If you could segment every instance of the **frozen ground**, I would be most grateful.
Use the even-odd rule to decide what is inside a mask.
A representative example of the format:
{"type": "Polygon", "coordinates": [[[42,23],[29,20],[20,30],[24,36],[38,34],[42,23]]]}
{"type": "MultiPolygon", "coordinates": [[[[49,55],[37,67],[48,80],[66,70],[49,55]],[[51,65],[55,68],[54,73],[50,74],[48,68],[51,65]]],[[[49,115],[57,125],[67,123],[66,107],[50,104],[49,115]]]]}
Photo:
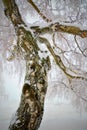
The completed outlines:
{"type": "MultiPolygon", "coordinates": [[[[82,113],[82,115],[73,108],[72,107],[70,104],[61,104],[57,105],[53,103],[46,103],[45,106],[45,110],[43,120],[41,126],[39,130],[87,130],[87,113],[82,113]]],[[[7,130],[8,128],[8,127],[12,113],[14,113],[18,105],[18,102],[16,100],[12,100],[14,101],[1,102],[0,107],[0,130],[7,130]]]]}

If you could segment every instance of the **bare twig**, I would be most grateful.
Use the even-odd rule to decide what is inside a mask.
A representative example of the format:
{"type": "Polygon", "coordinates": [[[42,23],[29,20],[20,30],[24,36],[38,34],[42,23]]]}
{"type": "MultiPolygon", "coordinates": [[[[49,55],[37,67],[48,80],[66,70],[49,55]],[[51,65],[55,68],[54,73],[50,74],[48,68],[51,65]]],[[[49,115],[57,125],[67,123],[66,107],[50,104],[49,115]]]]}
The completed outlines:
{"type": "MultiPolygon", "coordinates": [[[[61,55],[62,53],[65,60],[66,60],[69,65],[70,63],[66,57],[65,58],[64,53],[67,52],[61,49],[61,48],[56,45],[55,40],[55,32],[53,32],[52,39],[53,43],[57,49],[58,48],[61,52],[61,55]]],[[[67,69],[71,71],[76,74],[77,74],[76,70],[70,69],[72,68],[67,67],[67,69]]],[[[68,45],[69,46],[70,46],[66,38],[61,34],[61,35],[67,43],[68,45]]],[[[57,56],[58,56],[58,55],[57,54],[57,56]]]]}
{"type": "Polygon", "coordinates": [[[84,53],[84,49],[83,52],[79,45],[78,40],[77,42],[76,36],[74,36],[75,42],[76,44],[83,56],[87,57],[84,53]]]}
{"type": "Polygon", "coordinates": [[[82,96],[78,93],[76,92],[78,91],[75,91],[71,84],[70,85],[69,83],[70,87],[63,82],[62,81],[58,83],[60,83],[63,84],[66,88],[71,90],[75,95],[84,101],[87,102],[87,98],[82,96]]]}

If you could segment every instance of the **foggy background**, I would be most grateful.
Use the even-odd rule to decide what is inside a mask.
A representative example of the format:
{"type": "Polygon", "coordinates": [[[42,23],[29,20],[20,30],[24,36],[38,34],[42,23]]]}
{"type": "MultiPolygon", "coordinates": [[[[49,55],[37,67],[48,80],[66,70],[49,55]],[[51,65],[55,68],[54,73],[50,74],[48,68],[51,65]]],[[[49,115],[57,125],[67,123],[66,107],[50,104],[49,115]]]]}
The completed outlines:
{"type": "MultiPolygon", "coordinates": [[[[79,80],[75,80],[71,83],[75,89],[77,93],[72,92],[71,90],[67,89],[64,83],[68,84],[67,78],[66,77],[62,71],[56,65],[54,61],[50,55],[51,59],[51,63],[52,67],[51,70],[48,75],[48,89],[46,97],[44,114],[40,129],[38,130],[87,130],[87,102],[82,101],[82,99],[76,95],[78,94],[83,97],[87,97],[87,82],[85,81],[79,80]]],[[[0,130],[7,130],[12,116],[15,112],[17,109],[19,105],[22,86],[24,81],[25,69],[25,63],[21,58],[15,59],[13,59],[15,60],[10,62],[6,61],[7,57],[12,53],[8,50],[11,50],[16,43],[16,37],[13,26],[10,21],[11,20],[8,20],[4,14],[4,8],[1,0],[0,1],[0,53],[1,51],[0,60],[0,130]]],[[[34,0],[40,9],[47,17],[52,18],[52,20],[61,22],[65,21],[67,24],[68,22],[71,24],[77,25],[82,28],[87,29],[87,0],[71,0],[73,1],[65,0],[51,0],[49,3],[49,0],[40,0],[38,1],[34,0]],[[54,10],[50,13],[51,12],[49,11],[53,9],[54,10]]],[[[70,67],[72,70],[76,69],[76,72],[82,72],[82,73],[86,78],[87,76],[87,38],[83,39],[77,37],[80,46],[82,50],[83,51],[79,50],[76,44],[72,35],[66,34],[60,35],[62,34],[58,33],[58,39],[56,40],[57,46],[63,49],[65,53],[61,52],[60,55],[66,66],[70,67]],[[62,38],[63,35],[66,39],[62,38]],[[69,62],[66,61],[68,60],[69,62]]],[[[26,0],[16,0],[21,12],[23,19],[28,26],[29,27],[32,25],[42,25],[44,22],[40,17],[32,8],[27,2],[26,0]],[[21,4],[19,3],[22,2],[21,4]]],[[[55,52],[59,54],[60,50],[56,47],[55,52]]]]}
{"type": "MultiPolygon", "coordinates": [[[[40,127],[39,130],[87,130],[87,112],[83,111],[81,107],[79,108],[77,108],[71,104],[70,99],[66,98],[63,97],[65,96],[56,95],[56,94],[52,96],[51,94],[49,98],[49,91],[48,91],[46,96],[45,105],[45,109],[43,119],[40,127]]],[[[9,74],[9,73],[5,71],[6,72],[1,72],[2,76],[1,76],[3,80],[0,83],[2,82],[2,84],[0,84],[0,130],[7,130],[12,117],[12,115],[14,115],[19,105],[20,101],[21,89],[22,89],[21,87],[23,83],[23,79],[22,78],[19,84],[19,79],[17,75],[14,76],[10,75],[9,74]],[[2,94],[1,92],[2,90],[2,94]]],[[[50,88],[50,87],[51,86],[47,87],[50,88]]],[[[0,79],[1,81],[1,77],[0,79]]],[[[50,76],[50,73],[49,74],[50,76]]]]}

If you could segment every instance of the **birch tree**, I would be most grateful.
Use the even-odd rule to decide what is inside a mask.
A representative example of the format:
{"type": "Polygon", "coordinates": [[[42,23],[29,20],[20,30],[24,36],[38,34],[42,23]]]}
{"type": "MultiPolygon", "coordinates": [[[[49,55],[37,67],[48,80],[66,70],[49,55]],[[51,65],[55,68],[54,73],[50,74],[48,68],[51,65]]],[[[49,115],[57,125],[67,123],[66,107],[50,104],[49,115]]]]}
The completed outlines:
{"type": "MultiPolygon", "coordinates": [[[[84,86],[82,86],[77,90],[75,87],[76,84],[72,81],[81,81],[87,83],[87,70],[77,66],[80,63],[75,63],[79,60],[75,58],[79,58],[84,57],[84,61],[85,60],[87,59],[87,47],[86,43],[87,39],[87,30],[75,25],[74,23],[75,23],[82,26],[81,22],[86,20],[87,21],[86,17],[85,13],[86,15],[87,10],[83,2],[82,4],[80,0],[74,2],[75,4],[66,0],[65,1],[61,0],[60,1],[56,0],[55,1],[49,0],[41,1],[29,0],[25,1],[5,0],[1,0],[3,1],[4,9],[4,13],[7,18],[11,23],[13,27],[15,34],[16,39],[16,43],[10,50],[8,49],[10,51],[11,55],[6,58],[9,62],[19,57],[23,59],[25,61],[26,65],[26,69],[23,87],[22,88],[22,92],[21,97],[20,104],[17,110],[14,118],[14,122],[10,123],[9,130],[38,130],[40,126],[42,119],[44,111],[44,102],[48,86],[47,74],[51,68],[52,63],[51,58],[52,57],[55,63],[61,71],[66,77],[68,82],[67,84],[62,81],[59,83],[61,84],[72,91],[82,100],[83,100],[87,102],[86,92],[84,95],[81,95],[79,90],[84,86]],[[33,25],[28,25],[26,21],[25,21],[23,16],[27,14],[22,14],[23,10],[21,11],[21,6],[25,5],[26,1],[30,8],[28,12],[32,13],[32,10],[38,15],[40,19],[42,24],[39,23],[39,22],[33,25]],[[85,11],[81,12],[82,10],[80,9],[84,9],[85,7],[85,11]],[[69,56],[72,55],[72,57],[69,56]],[[60,42],[61,44],[58,43],[60,42]],[[44,50],[41,49],[43,48],[44,50]]],[[[87,67],[87,62],[83,63],[82,64],[87,67]]],[[[85,86],[85,90],[87,91],[86,88],[85,86]]],[[[85,26],[85,21],[84,24],[85,26]]]]}

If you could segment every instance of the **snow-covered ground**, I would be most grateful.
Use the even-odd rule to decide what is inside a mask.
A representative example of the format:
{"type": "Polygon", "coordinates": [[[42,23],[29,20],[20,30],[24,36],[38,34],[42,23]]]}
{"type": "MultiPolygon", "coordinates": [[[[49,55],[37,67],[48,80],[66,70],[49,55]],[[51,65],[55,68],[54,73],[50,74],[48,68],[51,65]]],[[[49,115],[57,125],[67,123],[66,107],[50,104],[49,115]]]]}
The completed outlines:
{"type": "MultiPolygon", "coordinates": [[[[40,126],[39,130],[87,130],[87,113],[83,113],[81,114],[78,112],[69,104],[63,103],[65,104],[55,104],[52,102],[50,103],[45,103],[45,110],[44,115],[41,126],[40,126]]],[[[6,102],[7,101],[1,102],[0,107],[0,130],[7,130],[9,125],[10,119],[12,115],[16,110],[18,106],[18,104],[17,100],[9,101],[9,100],[6,102]]]]}

